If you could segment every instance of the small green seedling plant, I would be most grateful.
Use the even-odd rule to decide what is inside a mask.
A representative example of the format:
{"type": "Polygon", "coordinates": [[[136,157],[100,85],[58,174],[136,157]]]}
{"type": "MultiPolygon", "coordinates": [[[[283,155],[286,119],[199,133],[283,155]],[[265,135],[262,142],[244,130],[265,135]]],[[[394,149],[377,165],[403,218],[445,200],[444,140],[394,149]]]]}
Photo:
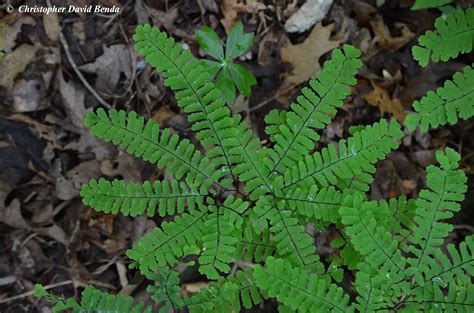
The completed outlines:
{"type": "Polygon", "coordinates": [[[203,66],[215,79],[215,86],[221,93],[228,105],[234,103],[236,96],[236,88],[243,95],[247,97],[251,95],[251,86],[256,85],[256,79],[253,74],[240,64],[233,62],[236,58],[243,55],[250,49],[254,37],[253,33],[244,34],[242,21],[238,21],[231,29],[226,40],[225,50],[218,36],[213,29],[207,26],[195,32],[197,41],[201,48],[210,56],[217,61],[205,60],[200,60],[203,66]]]}
{"type": "MultiPolygon", "coordinates": [[[[93,179],[82,187],[83,202],[101,212],[131,216],[167,217],[165,221],[137,241],[126,254],[132,260],[131,267],[139,270],[151,282],[147,289],[151,299],[160,304],[160,312],[187,310],[191,312],[235,312],[263,305],[267,299],[275,299],[281,312],[472,312],[474,308],[474,236],[468,236],[459,244],[440,248],[454,227],[446,221],[459,211],[467,189],[466,176],[459,167],[460,155],[450,147],[436,153],[437,164],[427,167],[426,186],[416,200],[403,197],[371,202],[367,196],[376,169],[375,164],[398,146],[403,134],[402,127],[395,121],[381,120],[371,125],[352,128],[350,137],[314,152],[315,144],[320,138],[318,132],[327,126],[350,93],[361,64],[359,50],[349,45],[333,51],[332,56],[287,111],[273,110],[267,115],[265,128],[270,144],[264,145],[240,116],[232,114],[202,63],[158,29],[146,25],[137,27],[135,38],[137,50],[163,75],[165,82],[175,93],[178,105],[186,112],[203,150],[199,149],[188,140],[132,112],[99,109],[88,114],[85,123],[92,135],[114,144],[164,170],[168,179],[132,183],[121,180],[93,179]],[[192,264],[209,280],[209,286],[189,296],[180,297],[180,267],[192,264]],[[331,244],[339,250],[329,258],[323,260],[318,256],[314,237],[307,226],[320,230],[333,225],[341,234],[331,244]],[[355,275],[343,275],[346,269],[354,271],[355,275]]],[[[417,102],[407,121],[408,126],[413,129],[420,125],[422,130],[472,116],[473,70],[468,67],[443,86],[417,102]]],[[[67,309],[77,312],[151,312],[152,308],[122,295],[110,295],[91,286],[85,288],[80,301],[55,296],[37,284],[37,293],[53,304],[56,311],[67,309]]],[[[439,31],[427,34],[430,40],[420,39],[420,47],[414,49],[415,58],[423,64],[429,59],[445,59],[469,50],[464,41],[456,41],[457,46],[443,47],[445,41],[437,41],[447,27],[440,27],[439,31]]],[[[472,28],[472,11],[467,10],[446,19],[445,23],[460,22],[456,31],[449,27],[450,34],[463,39],[472,28]]]]}

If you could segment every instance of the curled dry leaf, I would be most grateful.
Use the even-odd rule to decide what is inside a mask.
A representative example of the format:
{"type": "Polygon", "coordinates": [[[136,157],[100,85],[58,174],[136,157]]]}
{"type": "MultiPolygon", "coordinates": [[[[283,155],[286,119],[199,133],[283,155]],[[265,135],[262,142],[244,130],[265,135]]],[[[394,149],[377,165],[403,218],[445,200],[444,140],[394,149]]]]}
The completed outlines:
{"type": "Polygon", "coordinates": [[[379,16],[376,21],[371,21],[370,24],[375,35],[373,40],[372,45],[374,49],[376,44],[378,49],[389,50],[398,50],[406,44],[416,36],[413,32],[412,33],[406,24],[397,22],[393,25],[400,30],[401,36],[397,37],[393,37],[390,31],[387,26],[384,22],[383,18],[379,16]]]}

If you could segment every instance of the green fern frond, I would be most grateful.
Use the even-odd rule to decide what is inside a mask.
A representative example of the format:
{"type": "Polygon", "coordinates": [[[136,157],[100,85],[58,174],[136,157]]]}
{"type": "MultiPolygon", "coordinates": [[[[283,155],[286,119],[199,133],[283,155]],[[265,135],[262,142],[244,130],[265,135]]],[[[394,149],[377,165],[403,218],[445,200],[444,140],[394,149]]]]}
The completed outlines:
{"type": "Polygon", "coordinates": [[[386,301],[387,297],[385,295],[383,291],[383,287],[386,280],[383,276],[378,274],[372,269],[362,264],[360,270],[357,272],[356,277],[354,289],[357,291],[358,295],[356,298],[357,302],[355,306],[358,312],[364,313],[365,312],[375,312],[387,305],[386,301]]]}
{"type": "Polygon", "coordinates": [[[231,113],[219,91],[211,82],[211,77],[198,60],[193,58],[190,51],[185,49],[179,44],[175,44],[174,39],[167,36],[167,34],[149,25],[137,26],[134,38],[137,50],[145,57],[146,61],[162,73],[166,85],[174,91],[178,104],[188,115],[188,120],[193,123],[192,130],[196,131],[197,137],[205,147],[214,147],[206,154],[218,164],[224,166],[223,172],[232,174],[231,164],[234,162],[228,152],[228,147],[224,147],[223,142],[227,139],[231,139],[239,135],[236,127],[240,121],[240,116],[231,117],[231,113]]]}
{"type": "Polygon", "coordinates": [[[272,192],[272,186],[268,171],[259,160],[263,159],[265,154],[263,149],[258,150],[260,142],[257,138],[253,138],[253,133],[251,129],[248,129],[242,124],[238,126],[240,135],[234,138],[226,140],[224,144],[229,144],[234,147],[230,150],[230,154],[233,156],[236,163],[234,169],[234,173],[238,175],[240,180],[244,183],[245,190],[250,196],[250,200],[255,200],[264,194],[272,192]]]}
{"type": "Polygon", "coordinates": [[[429,312],[449,312],[466,313],[473,312],[474,308],[474,285],[470,284],[466,286],[459,286],[455,284],[450,285],[446,295],[442,288],[435,283],[431,282],[426,284],[423,288],[418,288],[415,292],[415,297],[406,301],[406,306],[405,311],[408,312],[420,311],[429,312]]]}
{"type": "Polygon", "coordinates": [[[332,59],[324,63],[323,69],[317,75],[316,80],[310,80],[310,88],[303,88],[302,93],[297,99],[296,103],[291,104],[290,109],[286,114],[273,113],[268,119],[269,124],[275,124],[275,119],[281,120],[281,117],[286,117],[286,121],[278,126],[278,134],[274,126],[270,126],[267,131],[276,142],[269,159],[270,174],[276,171],[282,174],[286,169],[295,165],[314,148],[314,142],[320,139],[315,130],[323,128],[330,123],[331,119],[336,114],[336,108],[342,106],[344,99],[350,94],[351,88],[356,82],[355,76],[362,63],[358,58],[362,52],[351,46],[345,45],[342,50],[336,49],[332,51],[332,59]]]}
{"type": "MultiPolygon", "coordinates": [[[[459,154],[450,148],[446,148],[445,152],[436,152],[436,158],[442,167],[429,166],[427,169],[427,189],[422,190],[419,197],[416,201],[416,215],[414,219],[415,223],[412,234],[408,239],[412,244],[405,248],[415,256],[407,260],[416,271],[422,268],[429,258],[429,255],[436,253],[438,247],[443,243],[444,239],[452,230],[452,225],[439,221],[451,218],[454,212],[460,211],[460,203],[464,198],[464,193],[467,189],[466,183],[467,179],[464,173],[458,169],[458,162],[461,160],[459,154]]],[[[415,276],[417,283],[421,284],[424,281],[420,272],[415,276]]]]}
{"type": "Polygon", "coordinates": [[[264,230],[259,234],[255,232],[252,226],[248,223],[249,224],[242,228],[242,233],[238,235],[239,241],[236,246],[235,255],[235,260],[244,260],[248,262],[254,261],[257,262],[261,262],[265,260],[268,256],[273,255],[276,249],[274,244],[271,239],[271,233],[268,228],[264,230]]]}
{"type": "Polygon", "coordinates": [[[111,182],[102,178],[98,180],[93,179],[87,184],[82,185],[81,195],[84,204],[93,207],[96,211],[115,214],[119,212],[127,216],[137,216],[146,213],[150,218],[156,214],[162,217],[166,215],[173,215],[176,213],[183,213],[186,206],[191,213],[196,208],[205,210],[204,205],[204,200],[208,195],[208,191],[202,186],[199,190],[192,186],[174,181],[155,181],[153,184],[147,181],[142,184],[131,183],[127,183],[121,180],[114,180],[111,182]]]}
{"type": "Polygon", "coordinates": [[[180,281],[179,276],[177,272],[166,268],[162,268],[159,273],[149,273],[147,276],[148,279],[154,281],[158,283],[158,285],[149,285],[146,290],[150,295],[151,299],[162,304],[159,311],[161,313],[166,313],[173,309],[175,311],[184,306],[184,301],[179,295],[181,291],[181,287],[179,285],[180,281]]]}
{"type": "Polygon", "coordinates": [[[212,284],[207,288],[202,288],[199,292],[194,294],[191,298],[184,298],[186,305],[191,313],[202,313],[213,312],[232,313],[235,309],[240,307],[240,303],[237,303],[238,299],[239,286],[235,283],[228,281],[219,286],[212,284]]]}
{"type": "Polygon", "coordinates": [[[396,149],[399,145],[397,139],[401,138],[403,134],[398,123],[395,121],[388,123],[385,119],[368,126],[362,131],[357,132],[346,140],[339,141],[338,150],[334,145],[330,145],[326,148],[307,157],[297,165],[286,171],[284,175],[284,183],[283,190],[287,191],[300,186],[305,189],[309,189],[312,185],[316,184],[322,187],[341,184],[339,180],[345,180],[349,185],[360,172],[371,171],[375,163],[385,157],[391,149],[396,149]]]}
{"type": "Polygon", "coordinates": [[[367,201],[360,193],[353,196],[349,196],[344,199],[344,206],[339,210],[343,221],[341,222],[347,226],[346,233],[349,237],[356,250],[364,256],[365,260],[373,269],[378,269],[381,274],[386,275],[386,280],[399,280],[400,276],[404,276],[404,270],[407,261],[402,255],[398,247],[398,242],[393,238],[391,233],[383,226],[377,223],[374,212],[377,212],[379,208],[375,201],[367,201]]]}
{"type": "Polygon", "coordinates": [[[199,271],[207,276],[209,279],[214,280],[219,277],[219,271],[226,273],[230,272],[230,267],[228,263],[232,262],[235,251],[237,240],[235,233],[236,228],[234,224],[225,219],[220,211],[218,207],[210,207],[211,212],[204,222],[203,229],[204,234],[202,238],[203,246],[202,252],[198,260],[200,264],[199,271]]]}
{"type": "Polygon", "coordinates": [[[418,10],[423,9],[440,7],[444,5],[448,4],[452,2],[452,0],[416,0],[411,9],[414,10],[418,10]]]}
{"type": "Polygon", "coordinates": [[[320,220],[334,223],[339,219],[339,215],[338,211],[342,204],[342,194],[340,193],[333,187],[318,189],[318,185],[312,185],[308,191],[306,191],[301,188],[290,189],[286,194],[275,189],[275,196],[278,201],[283,201],[288,209],[292,210],[303,216],[310,218],[310,220],[320,220]]]}
{"type": "Polygon", "coordinates": [[[435,24],[436,32],[429,31],[420,37],[417,45],[412,48],[413,57],[418,61],[420,65],[424,67],[428,65],[430,59],[435,62],[442,61],[446,61],[457,56],[462,53],[468,53],[473,50],[474,32],[474,8],[470,8],[466,10],[458,9],[452,13],[440,17],[436,19],[435,24]]]}
{"type": "Polygon", "coordinates": [[[127,250],[127,256],[134,261],[131,267],[138,267],[141,273],[145,275],[150,272],[156,272],[159,266],[162,267],[168,264],[175,265],[179,258],[183,257],[185,252],[185,248],[194,245],[202,239],[204,232],[204,221],[208,216],[208,212],[195,211],[191,213],[184,213],[180,216],[176,217],[174,221],[170,222],[163,222],[160,228],[156,227],[150,232],[136,242],[131,249],[127,250]]]}
{"type": "Polygon", "coordinates": [[[424,282],[431,281],[436,283],[444,287],[448,284],[454,284],[457,282],[462,282],[466,285],[471,284],[471,279],[474,275],[474,236],[468,236],[459,246],[459,251],[454,244],[449,244],[447,247],[448,254],[443,253],[440,249],[435,251],[434,258],[429,258],[422,270],[424,274],[424,282]]]}
{"type": "Polygon", "coordinates": [[[430,126],[434,128],[443,125],[457,123],[459,118],[464,119],[468,119],[474,115],[474,71],[473,67],[465,66],[463,73],[454,73],[452,81],[448,80],[444,83],[444,86],[437,89],[436,92],[430,91],[423,98],[413,103],[414,113],[411,113],[406,117],[405,124],[412,132],[419,124],[423,132],[427,132],[430,126]]]}
{"type": "Polygon", "coordinates": [[[349,306],[349,296],[344,293],[342,289],[333,284],[328,284],[326,280],[321,278],[316,274],[310,274],[304,269],[299,267],[295,267],[290,263],[278,258],[269,257],[266,261],[265,268],[259,265],[255,265],[253,276],[258,287],[267,293],[269,297],[274,297],[280,302],[294,310],[298,310],[298,312],[312,312],[316,309],[322,312],[332,311],[341,312],[353,312],[353,307],[349,306]]]}
{"type": "Polygon", "coordinates": [[[158,124],[154,120],[149,120],[145,123],[143,117],[138,117],[136,113],[132,111],[127,115],[125,111],[119,111],[112,109],[107,113],[101,107],[95,112],[90,112],[87,116],[84,122],[86,126],[91,127],[90,132],[93,135],[105,141],[110,142],[121,147],[131,154],[140,157],[162,169],[166,167],[167,174],[175,176],[178,180],[186,177],[186,181],[191,184],[198,185],[203,185],[206,189],[213,183],[217,183],[224,173],[216,170],[217,165],[212,163],[209,159],[205,157],[192,145],[188,139],[180,139],[178,135],[171,133],[170,129],[165,129],[161,132],[158,124]]]}
{"type": "Polygon", "coordinates": [[[66,300],[62,297],[58,297],[51,294],[46,291],[43,286],[36,284],[35,287],[35,295],[44,298],[53,305],[53,311],[56,312],[67,311],[75,313],[94,312],[110,312],[151,313],[153,309],[149,306],[145,307],[143,301],[135,305],[132,297],[128,297],[121,294],[117,295],[112,295],[98,290],[90,285],[86,286],[81,295],[81,302],[77,303],[74,299],[70,298],[66,300]]]}

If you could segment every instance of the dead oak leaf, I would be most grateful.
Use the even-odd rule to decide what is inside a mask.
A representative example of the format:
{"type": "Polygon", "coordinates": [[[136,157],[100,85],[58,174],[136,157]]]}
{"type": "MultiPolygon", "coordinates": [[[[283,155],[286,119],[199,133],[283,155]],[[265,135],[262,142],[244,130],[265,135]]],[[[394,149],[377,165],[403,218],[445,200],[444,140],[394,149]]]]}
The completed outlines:
{"type": "Polygon", "coordinates": [[[381,16],[375,21],[371,21],[370,24],[374,32],[375,36],[372,42],[372,46],[378,44],[378,49],[391,50],[398,50],[414,38],[415,34],[410,30],[406,24],[398,22],[393,25],[401,32],[401,36],[397,37],[393,37],[390,31],[381,16]]]}
{"type": "Polygon", "coordinates": [[[39,46],[34,46],[26,44],[23,44],[11,52],[5,55],[0,63],[0,85],[5,86],[7,90],[11,91],[13,86],[15,77],[20,73],[23,72],[28,65],[34,57],[37,50],[38,50],[39,46]]]}
{"type": "Polygon", "coordinates": [[[316,73],[320,71],[319,58],[326,53],[338,47],[343,40],[331,40],[331,33],[335,24],[324,26],[319,22],[313,29],[308,37],[303,43],[292,45],[289,39],[285,36],[283,39],[283,46],[281,50],[281,57],[282,61],[291,64],[293,67],[292,73],[286,75],[282,84],[279,90],[279,94],[285,94],[291,86],[295,86],[315,77],[316,73]]]}
{"type": "Polygon", "coordinates": [[[386,111],[399,121],[403,122],[406,114],[400,100],[391,98],[387,91],[378,85],[372,82],[373,90],[367,94],[362,97],[366,100],[370,105],[378,107],[382,116],[386,111]]]}

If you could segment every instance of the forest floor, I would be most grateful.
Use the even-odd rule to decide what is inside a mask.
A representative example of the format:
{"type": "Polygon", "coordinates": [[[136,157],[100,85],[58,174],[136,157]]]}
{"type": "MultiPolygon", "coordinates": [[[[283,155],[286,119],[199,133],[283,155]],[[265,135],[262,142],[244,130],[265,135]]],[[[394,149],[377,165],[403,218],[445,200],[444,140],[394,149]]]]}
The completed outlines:
{"type": "MultiPolygon", "coordinates": [[[[115,293],[120,292],[147,300],[145,291],[146,283],[136,270],[127,270],[129,261],[123,253],[140,237],[162,221],[158,218],[132,218],[98,213],[81,203],[79,193],[81,184],[98,177],[119,178],[138,182],[161,175],[152,166],[88,134],[82,122],[86,113],[105,104],[129,111],[133,110],[186,137],[192,136],[189,123],[162,79],[135,51],[132,37],[137,24],[149,23],[164,30],[189,47],[195,56],[206,57],[196,42],[194,31],[206,25],[214,29],[222,39],[237,20],[243,21],[245,32],[255,32],[252,49],[237,61],[257,76],[250,98],[238,97],[231,110],[243,115],[262,139],[266,139],[264,117],[271,109],[286,109],[329,56],[332,49],[348,42],[362,50],[364,67],[359,71],[356,85],[331,124],[321,132],[319,148],[347,137],[349,126],[373,123],[382,117],[403,120],[415,100],[438,87],[455,72],[474,62],[474,54],[466,55],[446,63],[436,63],[422,69],[411,57],[411,48],[420,34],[431,28],[440,10],[410,11],[411,0],[360,1],[356,0],[335,0],[321,22],[300,32],[288,33],[287,28],[304,28],[304,21],[296,18],[293,26],[288,22],[305,1],[275,0],[256,1],[218,0],[101,0],[102,5],[119,7],[118,14],[37,14],[7,13],[3,4],[0,13],[0,40],[5,54],[0,69],[0,312],[51,312],[46,303],[30,295],[34,284],[40,282],[56,293],[77,297],[85,284],[92,284],[115,293]]],[[[377,164],[377,172],[370,194],[371,199],[384,199],[401,195],[416,199],[420,189],[424,187],[426,166],[435,162],[434,152],[447,146],[454,148],[462,154],[461,166],[469,178],[469,187],[474,184],[474,123],[473,119],[425,133],[407,133],[399,149],[377,164]]],[[[473,232],[474,226],[474,189],[470,187],[462,211],[452,219],[455,227],[447,242],[457,242],[473,232]]],[[[207,284],[204,278],[194,272],[182,287],[184,293],[191,293],[207,284]]],[[[330,230],[315,238],[322,257],[334,251],[327,243],[336,234],[330,230]]],[[[78,0],[81,6],[88,4],[89,0],[78,0]]],[[[11,1],[16,9],[20,1],[11,1]]]]}

